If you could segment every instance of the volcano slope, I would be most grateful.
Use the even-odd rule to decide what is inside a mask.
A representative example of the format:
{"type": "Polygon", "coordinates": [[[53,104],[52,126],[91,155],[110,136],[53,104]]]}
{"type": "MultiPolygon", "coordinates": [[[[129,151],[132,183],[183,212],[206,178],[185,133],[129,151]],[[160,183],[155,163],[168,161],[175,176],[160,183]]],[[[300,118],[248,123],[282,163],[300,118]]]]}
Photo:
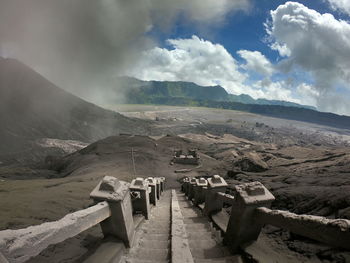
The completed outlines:
{"type": "MultiPolygon", "coordinates": [[[[174,148],[181,148],[185,150],[192,148],[202,148],[201,144],[181,137],[167,136],[156,139],[144,136],[121,135],[109,137],[94,143],[79,151],[64,157],[52,160],[48,163],[47,172],[56,174],[55,179],[17,180],[7,178],[0,180],[0,206],[2,210],[0,217],[0,229],[19,228],[42,223],[43,222],[56,220],[73,211],[88,207],[92,203],[89,199],[89,194],[103,176],[108,175],[115,176],[122,180],[130,181],[135,177],[134,172],[131,151],[133,151],[136,172],[136,176],[165,176],[167,180],[167,186],[172,187],[176,184],[176,180],[184,175],[174,172],[186,168],[194,169],[188,173],[196,176],[205,171],[221,166],[219,162],[204,154],[200,154],[204,164],[200,167],[193,167],[171,164],[174,148]]],[[[62,244],[49,248],[32,262],[81,262],[101,240],[101,234],[98,226],[62,244]]]]}
{"type": "Polygon", "coordinates": [[[67,154],[67,148],[72,147],[76,150],[80,148],[80,142],[90,143],[114,134],[131,131],[141,134],[148,134],[148,121],[131,119],[112,111],[104,109],[83,100],[59,88],[29,67],[14,59],[5,59],[0,57],[0,142],[0,164],[19,163],[42,160],[48,153],[59,154],[67,154]],[[55,143],[48,142],[46,138],[56,140],[55,143]]]}

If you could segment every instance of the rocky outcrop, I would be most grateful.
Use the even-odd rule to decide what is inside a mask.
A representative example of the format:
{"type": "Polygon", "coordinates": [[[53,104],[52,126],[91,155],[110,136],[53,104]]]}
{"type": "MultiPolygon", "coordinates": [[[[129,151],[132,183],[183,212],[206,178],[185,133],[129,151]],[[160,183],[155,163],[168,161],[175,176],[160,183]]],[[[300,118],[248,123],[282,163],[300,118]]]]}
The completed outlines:
{"type": "Polygon", "coordinates": [[[268,167],[267,163],[263,161],[259,154],[252,152],[253,153],[248,153],[239,159],[235,161],[234,160],[233,166],[235,170],[245,171],[246,172],[262,172],[268,170],[269,167],[268,167]]]}

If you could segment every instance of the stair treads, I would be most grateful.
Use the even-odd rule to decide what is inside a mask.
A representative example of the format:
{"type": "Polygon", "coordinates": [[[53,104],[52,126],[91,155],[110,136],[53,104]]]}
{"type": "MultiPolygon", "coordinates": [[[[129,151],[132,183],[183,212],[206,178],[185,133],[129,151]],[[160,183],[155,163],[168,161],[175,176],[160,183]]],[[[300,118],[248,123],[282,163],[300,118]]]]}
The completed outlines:
{"type": "Polygon", "coordinates": [[[145,248],[159,248],[164,249],[169,248],[170,244],[170,241],[168,240],[154,240],[151,242],[150,242],[147,240],[141,240],[139,246],[145,248]]]}
{"type": "Polygon", "coordinates": [[[142,233],[148,234],[146,233],[153,234],[164,234],[169,235],[169,230],[170,232],[169,228],[143,228],[139,230],[144,232],[142,233]]]}
{"type": "Polygon", "coordinates": [[[158,202],[157,205],[152,208],[150,218],[142,223],[136,231],[134,245],[125,256],[122,262],[131,263],[148,263],[152,262],[157,263],[162,263],[169,262],[170,256],[170,221],[171,217],[170,208],[170,191],[165,191],[158,202]]]}
{"type": "Polygon", "coordinates": [[[226,256],[230,256],[231,254],[225,247],[216,245],[217,246],[215,246],[208,248],[191,248],[191,252],[194,258],[210,259],[217,258],[221,258],[226,256]]]}
{"type": "Polygon", "coordinates": [[[151,242],[155,240],[158,241],[168,241],[169,239],[169,234],[157,234],[147,233],[147,234],[141,237],[140,239],[144,240],[142,241],[147,241],[151,242]]]}
{"type": "Polygon", "coordinates": [[[140,259],[153,260],[158,260],[163,261],[169,259],[169,249],[159,249],[145,248],[137,247],[130,252],[130,256],[134,258],[140,259]]]}
{"type": "Polygon", "coordinates": [[[209,238],[211,239],[199,239],[201,240],[195,239],[189,239],[189,243],[190,247],[204,248],[204,249],[213,247],[217,245],[217,242],[213,239],[209,238]]]}
{"type": "Polygon", "coordinates": [[[175,190],[172,190],[171,211],[172,216],[171,225],[171,252],[172,250],[171,261],[173,263],[194,263],[192,254],[191,253],[187,237],[186,228],[184,222],[184,218],[181,212],[180,205],[177,198],[177,194],[175,190]]]}
{"type": "Polygon", "coordinates": [[[231,256],[227,257],[220,258],[208,259],[195,259],[195,263],[243,263],[243,262],[240,256],[231,256]]]}
{"type": "Polygon", "coordinates": [[[224,246],[216,241],[216,230],[212,228],[209,222],[208,218],[203,216],[202,211],[198,208],[193,206],[192,202],[187,199],[184,194],[178,193],[177,195],[181,212],[184,218],[184,223],[188,238],[188,241],[191,253],[195,262],[227,263],[231,262],[236,263],[242,262],[239,256],[232,256],[229,250],[224,246]]]}

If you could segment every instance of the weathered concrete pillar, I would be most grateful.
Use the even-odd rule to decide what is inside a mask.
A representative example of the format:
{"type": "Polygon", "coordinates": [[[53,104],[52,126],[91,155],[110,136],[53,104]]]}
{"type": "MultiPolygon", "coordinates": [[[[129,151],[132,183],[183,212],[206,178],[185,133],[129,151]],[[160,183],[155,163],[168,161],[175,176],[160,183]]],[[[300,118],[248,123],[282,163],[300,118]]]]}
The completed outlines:
{"type": "Polygon", "coordinates": [[[161,192],[164,192],[165,190],[165,177],[160,177],[161,183],[161,192]]]}
{"type": "Polygon", "coordinates": [[[184,185],[185,187],[184,191],[186,196],[188,197],[189,194],[190,182],[193,178],[194,177],[188,177],[188,180],[185,181],[185,185],[184,185]]]}
{"type": "Polygon", "coordinates": [[[196,179],[196,184],[194,187],[194,204],[197,205],[198,205],[204,202],[205,200],[205,190],[204,190],[208,185],[208,181],[204,178],[199,178],[201,179],[196,179]]]}
{"type": "Polygon", "coordinates": [[[112,235],[120,239],[124,242],[127,247],[131,247],[134,237],[135,231],[132,213],[132,207],[129,188],[129,183],[123,182],[125,181],[120,181],[116,178],[111,176],[105,176],[99,184],[95,188],[90,194],[90,197],[96,202],[107,201],[111,212],[111,216],[107,219],[101,222],[101,226],[104,236],[112,235]]]}
{"type": "Polygon", "coordinates": [[[205,215],[209,216],[213,213],[221,210],[223,206],[223,201],[218,198],[217,196],[217,192],[225,192],[227,187],[227,183],[226,182],[223,178],[218,175],[214,175],[213,177],[209,178],[208,179],[208,186],[206,192],[205,200],[204,213],[205,215]]]}
{"type": "Polygon", "coordinates": [[[161,182],[160,178],[155,178],[156,186],[156,190],[157,198],[159,201],[161,194],[161,182]]]}
{"type": "Polygon", "coordinates": [[[191,178],[189,182],[188,191],[188,195],[187,193],[188,199],[188,200],[192,200],[194,197],[194,188],[196,184],[196,180],[198,179],[194,178],[191,178]]]}
{"type": "Polygon", "coordinates": [[[237,251],[239,247],[243,247],[258,239],[260,232],[263,224],[257,222],[255,215],[256,208],[261,207],[270,207],[272,202],[276,198],[259,182],[253,182],[235,186],[235,200],[232,206],[231,213],[224,240],[225,244],[227,244],[233,252],[237,251]]]}
{"type": "Polygon", "coordinates": [[[144,215],[146,219],[149,219],[150,214],[149,189],[148,182],[146,181],[142,178],[135,178],[131,183],[130,187],[132,202],[133,209],[134,213],[140,211],[144,215]]]}
{"type": "Polygon", "coordinates": [[[186,177],[182,179],[181,187],[181,191],[185,193],[186,194],[187,183],[189,182],[189,178],[187,177],[186,177]]]}
{"type": "Polygon", "coordinates": [[[157,185],[155,179],[153,177],[149,177],[145,180],[148,182],[149,187],[151,187],[151,192],[150,190],[149,197],[150,203],[156,206],[157,204],[157,185]]]}

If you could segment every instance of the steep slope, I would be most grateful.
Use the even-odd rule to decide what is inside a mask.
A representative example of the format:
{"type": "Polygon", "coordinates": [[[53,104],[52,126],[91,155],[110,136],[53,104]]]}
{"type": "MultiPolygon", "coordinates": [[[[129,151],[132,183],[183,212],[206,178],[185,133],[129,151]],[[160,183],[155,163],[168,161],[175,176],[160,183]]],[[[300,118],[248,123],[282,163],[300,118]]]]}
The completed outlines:
{"type": "Polygon", "coordinates": [[[0,58],[0,162],[4,160],[1,156],[16,155],[27,151],[33,154],[33,148],[37,147],[36,140],[43,138],[52,138],[66,140],[76,140],[88,142],[121,132],[145,132],[147,129],[147,123],[142,121],[137,121],[123,116],[117,113],[103,109],[93,104],[87,102],[57,87],[35,71],[16,60],[0,58]]]}

